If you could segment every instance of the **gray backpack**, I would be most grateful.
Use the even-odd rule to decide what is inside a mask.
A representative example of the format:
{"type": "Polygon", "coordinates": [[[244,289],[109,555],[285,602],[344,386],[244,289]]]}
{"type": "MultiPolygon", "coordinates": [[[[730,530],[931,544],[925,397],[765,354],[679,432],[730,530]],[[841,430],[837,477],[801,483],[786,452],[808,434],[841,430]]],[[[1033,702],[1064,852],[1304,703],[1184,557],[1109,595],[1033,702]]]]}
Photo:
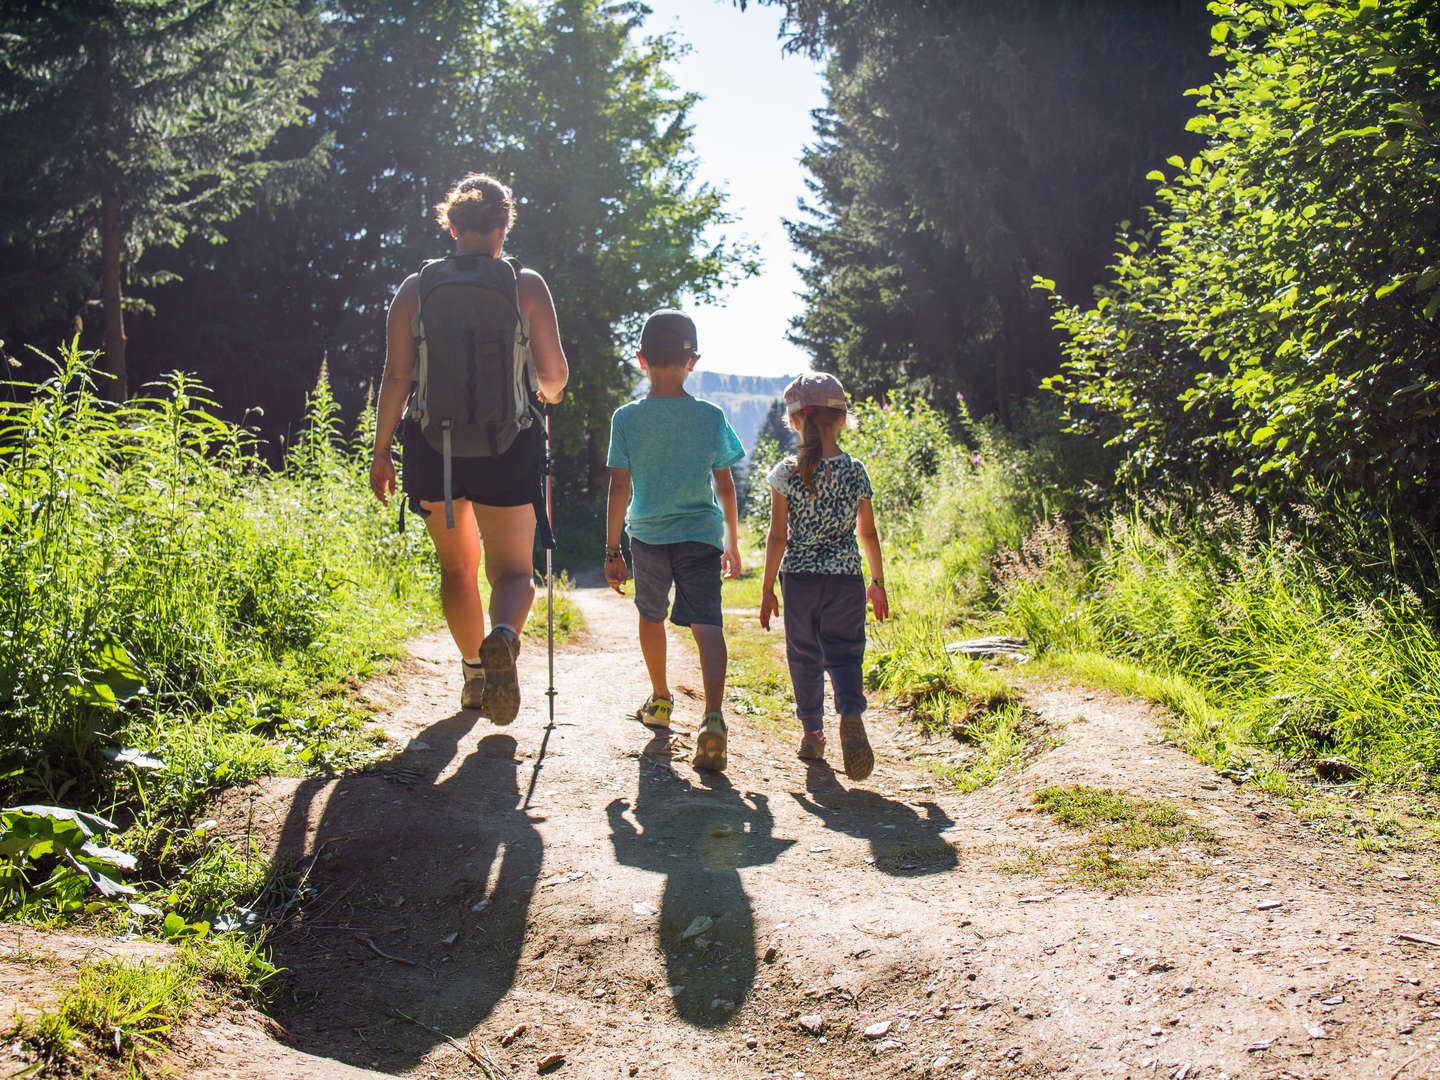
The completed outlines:
{"type": "Polygon", "coordinates": [[[418,371],[409,409],[427,443],[443,455],[447,526],[454,525],[451,491],[452,457],[497,457],[509,450],[519,433],[533,424],[536,385],[527,326],[518,306],[518,262],[484,255],[459,254],[426,263],[420,270],[418,318],[413,326],[418,354],[418,371]]]}

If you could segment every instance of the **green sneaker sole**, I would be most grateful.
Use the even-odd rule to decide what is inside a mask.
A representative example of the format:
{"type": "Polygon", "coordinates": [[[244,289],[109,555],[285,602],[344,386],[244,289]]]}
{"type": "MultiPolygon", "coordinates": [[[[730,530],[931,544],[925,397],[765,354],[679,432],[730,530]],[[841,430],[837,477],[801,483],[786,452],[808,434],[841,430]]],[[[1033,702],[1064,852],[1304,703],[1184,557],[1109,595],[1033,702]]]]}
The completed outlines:
{"type": "Polygon", "coordinates": [[[721,772],[727,767],[727,737],[724,729],[702,728],[696,738],[696,750],[692,763],[693,767],[698,770],[721,772]]]}

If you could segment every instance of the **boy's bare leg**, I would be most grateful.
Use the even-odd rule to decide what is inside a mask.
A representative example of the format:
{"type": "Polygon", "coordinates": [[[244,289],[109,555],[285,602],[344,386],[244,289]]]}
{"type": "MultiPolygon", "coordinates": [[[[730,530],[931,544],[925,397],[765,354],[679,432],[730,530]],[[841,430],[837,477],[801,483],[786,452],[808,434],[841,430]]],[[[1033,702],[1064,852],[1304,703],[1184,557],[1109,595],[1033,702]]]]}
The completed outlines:
{"type": "Polygon", "coordinates": [[[640,616],[638,620],[638,635],[643,656],[652,685],[652,696],[656,697],[671,698],[666,672],[667,652],[666,630],[664,622],[654,622],[640,616]]]}
{"type": "Polygon", "coordinates": [[[718,625],[697,624],[690,626],[698,649],[702,674],[705,702],[704,709],[706,713],[722,710],[728,655],[722,627],[718,625]]]}

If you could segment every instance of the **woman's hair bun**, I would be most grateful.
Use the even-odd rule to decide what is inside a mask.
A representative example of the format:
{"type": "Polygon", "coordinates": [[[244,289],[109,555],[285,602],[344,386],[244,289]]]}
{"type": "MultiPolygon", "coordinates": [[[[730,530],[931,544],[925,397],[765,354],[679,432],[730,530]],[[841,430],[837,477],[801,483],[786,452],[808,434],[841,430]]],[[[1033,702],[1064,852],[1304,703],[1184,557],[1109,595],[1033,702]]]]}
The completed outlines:
{"type": "Polygon", "coordinates": [[[487,174],[471,173],[460,180],[435,208],[437,222],[456,231],[486,233],[498,228],[508,228],[514,221],[514,203],[511,189],[487,174]]]}

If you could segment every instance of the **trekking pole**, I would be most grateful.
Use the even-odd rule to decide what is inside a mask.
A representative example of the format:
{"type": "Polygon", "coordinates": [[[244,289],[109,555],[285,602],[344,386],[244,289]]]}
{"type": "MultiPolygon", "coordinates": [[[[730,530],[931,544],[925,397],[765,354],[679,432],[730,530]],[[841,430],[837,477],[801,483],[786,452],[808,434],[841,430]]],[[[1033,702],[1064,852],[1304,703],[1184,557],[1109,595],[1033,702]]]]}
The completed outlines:
{"type": "Polygon", "coordinates": [[[551,449],[551,406],[546,402],[544,410],[544,508],[546,533],[550,541],[546,546],[547,632],[548,685],[546,695],[548,700],[549,718],[521,808],[526,811],[530,804],[545,756],[549,737],[555,725],[554,651],[553,554],[552,478],[553,468],[551,449]]]}
{"type": "Polygon", "coordinates": [[[554,672],[553,539],[552,486],[553,463],[551,449],[551,405],[547,403],[544,410],[545,422],[545,511],[552,535],[552,543],[546,547],[547,625],[548,686],[546,693],[549,705],[549,728],[553,728],[555,721],[555,700],[556,694],[554,672]]]}

